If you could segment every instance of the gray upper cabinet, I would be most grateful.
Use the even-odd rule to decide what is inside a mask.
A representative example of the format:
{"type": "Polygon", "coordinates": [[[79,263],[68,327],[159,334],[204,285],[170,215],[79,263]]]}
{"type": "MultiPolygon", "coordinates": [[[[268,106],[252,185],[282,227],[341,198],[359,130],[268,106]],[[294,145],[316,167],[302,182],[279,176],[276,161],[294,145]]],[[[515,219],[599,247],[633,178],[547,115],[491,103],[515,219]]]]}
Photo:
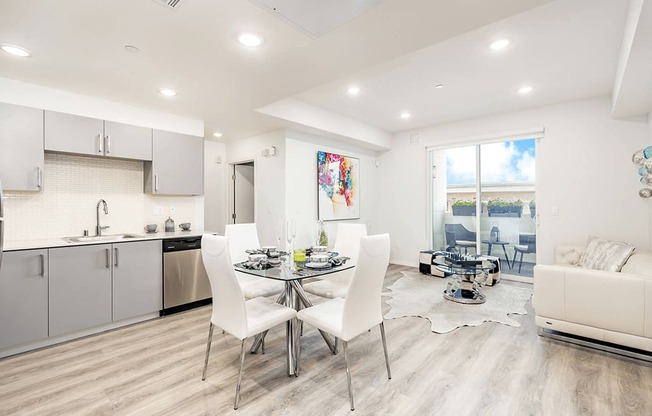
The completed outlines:
{"type": "Polygon", "coordinates": [[[37,191],[41,190],[43,185],[44,151],[43,146],[43,110],[7,104],[0,103],[0,176],[5,190],[37,191]]]}
{"type": "Polygon", "coordinates": [[[0,271],[0,349],[46,338],[48,334],[48,285],[47,250],[30,250],[4,253],[3,262],[0,271]]]}
{"type": "Polygon", "coordinates": [[[183,134],[153,130],[153,152],[152,163],[145,163],[145,193],[168,195],[203,195],[204,147],[203,138],[183,134]]]}
{"type": "Polygon", "coordinates": [[[105,148],[105,155],[111,157],[141,160],[152,161],[152,129],[109,121],[104,121],[105,148]]]}
{"type": "Polygon", "coordinates": [[[104,324],[110,323],[112,319],[112,287],[111,278],[112,256],[111,244],[73,247],[49,249],[49,270],[50,274],[49,297],[49,333],[50,337],[70,333],[104,324]]]}
{"type": "Polygon", "coordinates": [[[92,155],[104,155],[103,120],[73,115],[50,111],[45,111],[45,150],[56,151],[70,153],[92,155]]]}
{"type": "Polygon", "coordinates": [[[152,313],[162,310],[162,245],[160,240],[113,244],[113,322],[152,313]]]}
{"type": "Polygon", "coordinates": [[[49,111],[45,111],[45,150],[69,153],[102,156],[128,159],[145,160],[152,160],[152,129],[120,123],[49,111]]]}

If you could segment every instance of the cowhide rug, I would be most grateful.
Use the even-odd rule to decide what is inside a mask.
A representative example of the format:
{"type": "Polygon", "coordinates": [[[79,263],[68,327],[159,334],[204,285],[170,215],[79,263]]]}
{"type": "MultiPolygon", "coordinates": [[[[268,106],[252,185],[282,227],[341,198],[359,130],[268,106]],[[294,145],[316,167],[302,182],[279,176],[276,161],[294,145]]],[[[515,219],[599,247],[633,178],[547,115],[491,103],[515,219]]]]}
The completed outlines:
{"type": "Polygon", "coordinates": [[[462,304],[444,299],[443,292],[451,278],[441,278],[429,276],[414,272],[402,272],[403,276],[392,285],[388,287],[389,291],[383,294],[392,297],[385,302],[391,306],[391,310],[385,315],[385,319],[392,319],[400,317],[415,316],[429,319],[432,331],[438,333],[446,333],[462,326],[478,326],[485,322],[496,322],[515,327],[521,326],[518,322],[510,318],[509,314],[526,315],[525,305],[532,295],[532,289],[520,287],[500,282],[491,287],[486,286],[481,289],[486,296],[486,302],[482,304],[462,304]]]}

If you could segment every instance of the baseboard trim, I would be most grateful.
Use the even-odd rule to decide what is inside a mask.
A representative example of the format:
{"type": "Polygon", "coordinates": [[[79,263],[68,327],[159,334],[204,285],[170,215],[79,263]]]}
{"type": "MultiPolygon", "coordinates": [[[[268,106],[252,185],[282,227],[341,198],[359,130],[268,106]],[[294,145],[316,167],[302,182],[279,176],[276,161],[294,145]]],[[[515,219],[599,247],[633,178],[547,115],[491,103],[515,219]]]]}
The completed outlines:
{"type": "Polygon", "coordinates": [[[609,353],[652,363],[652,353],[645,351],[609,343],[602,342],[582,337],[538,327],[538,335],[542,337],[548,338],[598,350],[609,353]]]}

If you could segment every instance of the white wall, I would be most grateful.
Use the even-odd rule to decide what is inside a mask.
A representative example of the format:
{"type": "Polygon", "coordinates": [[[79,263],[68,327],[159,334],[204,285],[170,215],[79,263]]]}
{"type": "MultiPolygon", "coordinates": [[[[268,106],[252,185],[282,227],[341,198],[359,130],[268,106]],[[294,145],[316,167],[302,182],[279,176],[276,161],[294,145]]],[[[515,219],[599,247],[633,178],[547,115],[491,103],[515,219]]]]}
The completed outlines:
{"type": "Polygon", "coordinates": [[[635,168],[631,162],[631,154],[650,143],[650,131],[645,123],[615,120],[610,119],[610,98],[604,97],[440,125],[421,130],[421,143],[416,145],[409,144],[409,131],[394,135],[391,150],[380,156],[379,180],[384,186],[378,206],[380,225],[392,234],[392,262],[412,265],[416,265],[419,251],[428,247],[426,220],[427,194],[426,145],[462,140],[466,138],[541,126],[545,126],[545,138],[539,143],[537,159],[537,211],[540,216],[538,233],[537,258],[539,263],[548,264],[553,262],[555,244],[584,244],[589,235],[630,242],[642,249],[650,249],[650,201],[641,199],[638,195],[639,184],[635,168]],[[558,209],[558,216],[551,215],[553,207],[558,209]]]}
{"type": "MultiPolygon", "coordinates": [[[[362,223],[367,224],[369,234],[376,234],[379,229],[375,222],[378,191],[375,162],[377,157],[376,152],[348,144],[296,131],[288,130],[286,134],[286,177],[285,181],[286,197],[286,218],[295,222],[297,230],[295,247],[307,247],[314,244],[317,237],[317,191],[317,152],[321,150],[328,152],[342,154],[360,159],[360,219],[343,221],[349,223],[362,223]]],[[[324,226],[329,238],[329,245],[332,246],[336,237],[337,221],[324,222],[324,226]]]]}
{"type": "MultiPolygon", "coordinates": [[[[648,145],[652,145],[652,110],[648,115],[648,122],[649,134],[648,145]]],[[[648,217],[652,219],[652,200],[650,200],[648,204],[648,211],[649,209],[648,217]]],[[[650,231],[649,229],[650,236],[649,246],[652,247],[652,220],[650,220],[650,231]]]]}
{"type": "MultiPolygon", "coordinates": [[[[254,161],[255,169],[255,215],[259,238],[261,245],[277,245],[278,238],[283,239],[285,216],[285,136],[284,131],[280,130],[275,132],[227,143],[226,148],[227,162],[226,169],[231,172],[230,164],[250,161],[254,161]],[[262,150],[274,146],[278,149],[275,157],[262,157],[262,150]]],[[[228,174],[227,173],[226,197],[227,203],[231,204],[232,190],[228,174]]],[[[226,209],[226,216],[230,216],[230,209],[226,209]]],[[[223,229],[214,231],[222,233],[223,229]]],[[[227,223],[232,222],[227,219],[227,223]]]]}
{"type": "Polygon", "coordinates": [[[151,110],[145,108],[123,104],[61,90],[0,77],[0,102],[8,103],[90,117],[152,128],[197,136],[204,137],[204,121],[151,110]]]}
{"type": "Polygon", "coordinates": [[[227,218],[227,197],[226,182],[227,176],[226,147],[224,143],[207,140],[204,143],[204,226],[205,230],[215,232],[222,234],[227,218]]]}

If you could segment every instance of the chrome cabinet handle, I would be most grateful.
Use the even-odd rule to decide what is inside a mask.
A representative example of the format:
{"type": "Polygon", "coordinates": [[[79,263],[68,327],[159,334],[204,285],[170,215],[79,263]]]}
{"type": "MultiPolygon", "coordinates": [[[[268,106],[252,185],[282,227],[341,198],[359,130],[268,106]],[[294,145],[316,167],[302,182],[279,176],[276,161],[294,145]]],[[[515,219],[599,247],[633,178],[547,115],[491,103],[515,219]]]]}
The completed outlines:
{"type": "Polygon", "coordinates": [[[41,167],[37,167],[37,186],[38,188],[42,188],[43,184],[43,172],[41,167]]]}
{"type": "Polygon", "coordinates": [[[114,249],[114,257],[115,255],[114,266],[117,267],[118,267],[119,264],[118,259],[118,251],[119,251],[117,247],[115,248],[114,249]]]}
{"type": "Polygon", "coordinates": [[[40,275],[43,277],[45,277],[45,255],[43,254],[38,255],[40,256],[41,271],[40,275]]]}
{"type": "Polygon", "coordinates": [[[106,248],[108,249],[105,249],[106,257],[106,267],[107,269],[110,268],[110,249],[106,248]]]}
{"type": "Polygon", "coordinates": [[[106,141],[106,152],[108,155],[111,151],[111,137],[110,135],[106,135],[105,139],[106,141]]]}
{"type": "Polygon", "coordinates": [[[98,153],[103,153],[103,139],[102,134],[99,134],[98,137],[98,153]]]}
{"type": "Polygon", "coordinates": [[[158,191],[159,186],[158,181],[158,175],[154,175],[154,190],[155,192],[158,191]]]}

